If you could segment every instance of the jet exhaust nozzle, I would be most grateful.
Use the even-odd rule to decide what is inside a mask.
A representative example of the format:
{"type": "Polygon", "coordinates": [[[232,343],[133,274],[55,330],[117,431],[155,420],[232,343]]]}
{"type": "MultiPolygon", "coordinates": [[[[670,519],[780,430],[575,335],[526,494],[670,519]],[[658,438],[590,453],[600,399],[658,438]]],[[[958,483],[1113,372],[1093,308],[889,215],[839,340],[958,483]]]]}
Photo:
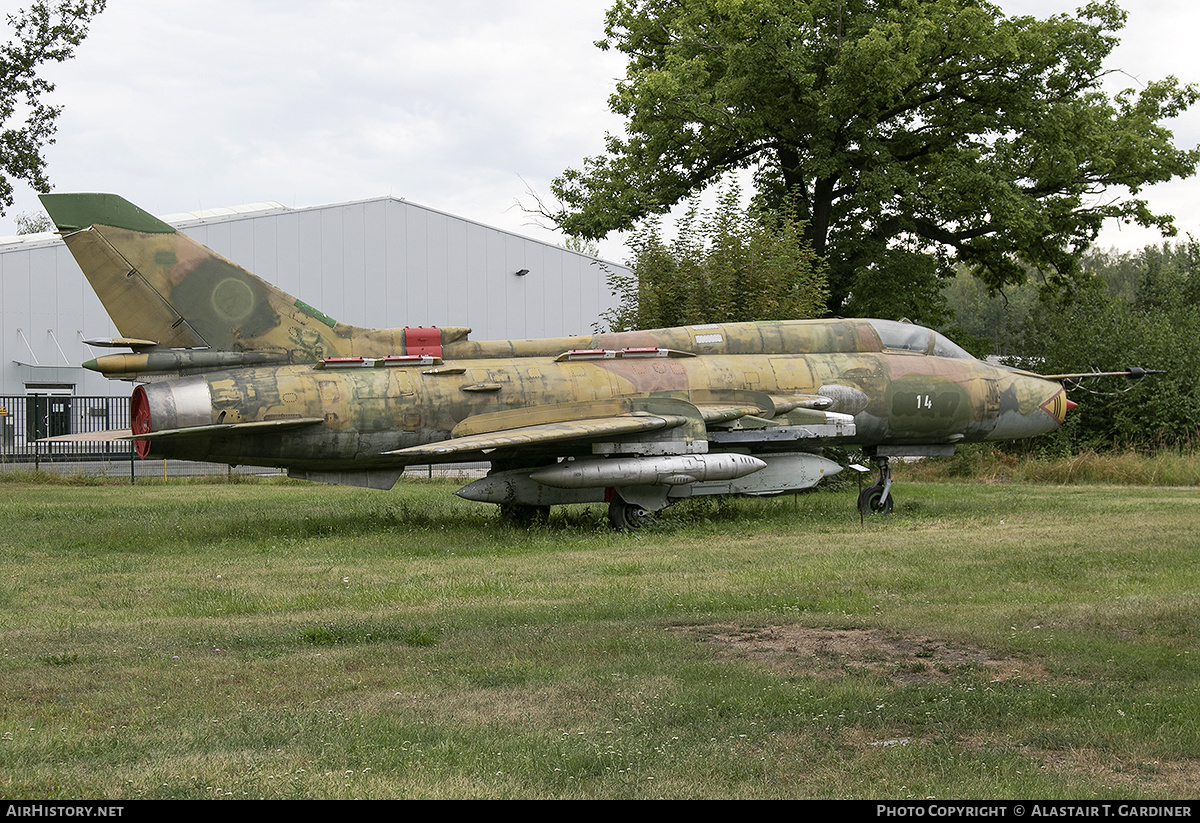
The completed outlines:
{"type": "Polygon", "coordinates": [[[180,380],[137,386],[132,394],[130,409],[131,431],[135,438],[135,451],[139,457],[146,458],[150,451],[150,441],[145,435],[212,424],[213,410],[212,399],[207,381],[202,378],[195,377],[180,380]]]}

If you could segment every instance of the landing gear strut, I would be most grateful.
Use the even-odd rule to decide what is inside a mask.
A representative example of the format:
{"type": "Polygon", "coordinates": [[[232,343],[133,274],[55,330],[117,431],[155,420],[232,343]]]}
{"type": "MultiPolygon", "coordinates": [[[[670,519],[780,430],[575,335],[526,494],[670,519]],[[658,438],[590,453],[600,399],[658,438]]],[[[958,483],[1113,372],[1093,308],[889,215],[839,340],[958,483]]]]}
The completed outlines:
{"type": "Polygon", "coordinates": [[[891,494],[891,477],[889,460],[888,456],[875,456],[874,461],[879,471],[879,482],[862,490],[858,499],[858,507],[861,515],[890,514],[893,510],[893,498],[891,494]]]}

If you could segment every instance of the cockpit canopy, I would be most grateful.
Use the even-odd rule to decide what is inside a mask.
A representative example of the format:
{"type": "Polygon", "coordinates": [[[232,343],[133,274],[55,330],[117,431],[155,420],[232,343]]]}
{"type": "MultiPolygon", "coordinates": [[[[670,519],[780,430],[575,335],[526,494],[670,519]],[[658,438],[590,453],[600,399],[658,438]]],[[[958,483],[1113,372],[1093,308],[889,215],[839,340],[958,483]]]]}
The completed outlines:
{"type": "Polygon", "coordinates": [[[909,323],[871,318],[870,322],[886,349],[912,352],[956,359],[974,359],[973,356],[941,334],[925,327],[909,323]]]}

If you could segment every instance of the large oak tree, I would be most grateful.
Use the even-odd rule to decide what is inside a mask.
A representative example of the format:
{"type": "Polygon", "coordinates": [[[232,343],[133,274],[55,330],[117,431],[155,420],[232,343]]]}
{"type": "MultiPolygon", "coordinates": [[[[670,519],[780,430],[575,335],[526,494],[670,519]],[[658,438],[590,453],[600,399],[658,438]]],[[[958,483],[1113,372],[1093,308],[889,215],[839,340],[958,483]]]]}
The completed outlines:
{"type": "MultiPolygon", "coordinates": [[[[595,239],[661,213],[734,170],[754,169],[759,199],[790,210],[806,222],[807,241],[829,264],[830,312],[844,312],[855,290],[887,290],[888,268],[901,260],[906,271],[944,272],[955,259],[967,264],[992,288],[1022,282],[1030,265],[1054,277],[1070,277],[1106,219],[1117,218],[1173,233],[1173,217],[1155,213],[1139,194],[1146,185],[1194,173],[1200,151],[1177,148],[1165,122],[1195,102],[1200,90],[1171,77],[1112,95],[1105,89],[1111,70],[1105,66],[1126,16],[1112,0],[1090,3],[1075,16],[1006,17],[998,7],[979,0],[617,0],[608,12],[603,47],[628,54],[627,74],[609,102],[626,120],[625,135],[607,137],[607,152],[561,174],[552,187],[562,206],[554,219],[568,234],[595,239]]],[[[872,305],[861,292],[854,303],[872,305]]]]}

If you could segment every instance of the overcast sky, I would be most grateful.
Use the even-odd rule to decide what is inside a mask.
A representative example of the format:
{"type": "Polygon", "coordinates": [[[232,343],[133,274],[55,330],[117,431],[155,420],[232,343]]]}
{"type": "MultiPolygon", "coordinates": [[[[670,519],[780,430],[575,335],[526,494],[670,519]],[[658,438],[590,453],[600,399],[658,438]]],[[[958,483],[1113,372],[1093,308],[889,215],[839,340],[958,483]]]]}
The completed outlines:
{"type": "MultiPolygon", "coordinates": [[[[554,243],[563,238],[533,224],[517,203],[532,203],[531,191],[548,198],[551,179],[602,150],[605,131],[620,132],[622,122],[607,109],[607,99],[625,68],[620,54],[597,49],[609,0],[111,0],[72,60],[49,72],[59,87],[51,99],[64,107],[55,144],[46,155],[54,191],[115,191],[157,215],[267,201],[305,207],[388,195],[554,243]]],[[[1122,88],[1173,74],[1188,82],[1200,82],[1200,4],[1190,0],[1124,0],[1130,19],[1111,63],[1122,88]]],[[[1182,233],[1200,234],[1200,182],[1194,178],[1148,190],[1152,208],[1175,214],[1182,233]]],[[[1150,231],[1113,225],[1101,238],[1102,245],[1131,251],[1161,239],[1150,231]]],[[[1058,0],[1000,0],[1006,12],[1044,17],[1082,4],[1058,0]]],[[[18,184],[16,204],[0,220],[0,236],[15,233],[14,215],[42,211],[32,191],[18,184]]],[[[1199,109],[1173,123],[1178,145],[1200,145],[1199,109]]],[[[616,240],[602,245],[602,255],[622,262],[626,253],[616,240]]],[[[23,0],[0,0],[0,10],[11,12],[24,5],[23,0]]]]}

